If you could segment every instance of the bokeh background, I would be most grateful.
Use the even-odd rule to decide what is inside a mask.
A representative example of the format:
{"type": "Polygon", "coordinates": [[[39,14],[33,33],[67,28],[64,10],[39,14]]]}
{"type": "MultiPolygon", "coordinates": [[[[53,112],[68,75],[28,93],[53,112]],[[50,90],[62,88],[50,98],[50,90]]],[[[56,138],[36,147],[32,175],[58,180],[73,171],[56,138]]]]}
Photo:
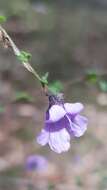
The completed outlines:
{"type": "Polygon", "coordinates": [[[52,82],[58,80],[62,82],[65,96],[65,101],[70,102],[81,102],[86,106],[83,114],[87,116],[89,120],[88,130],[83,137],[76,139],[72,139],[71,148],[69,152],[60,155],[51,151],[48,146],[44,147],[39,146],[35,141],[37,135],[43,126],[44,114],[48,104],[48,100],[44,95],[38,82],[20,63],[16,58],[11,50],[5,49],[0,44],[0,190],[8,190],[12,189],[17,190],[64,190],[107,190],[107,102],[107,25],[107,0],[7,0],[0,0],[0,14],[7,16],[7,22],[2,25],[10,35],[19,48],[32,54],[31,65],[42,75],[48,71],[49,73],[49,81],[52,82]],[[40,172],[35,171],[31,172],[26,171],[25,166],[26,159],[31,154],[38,154],[48,157],[49,165],[46,171],[40,172]]]}

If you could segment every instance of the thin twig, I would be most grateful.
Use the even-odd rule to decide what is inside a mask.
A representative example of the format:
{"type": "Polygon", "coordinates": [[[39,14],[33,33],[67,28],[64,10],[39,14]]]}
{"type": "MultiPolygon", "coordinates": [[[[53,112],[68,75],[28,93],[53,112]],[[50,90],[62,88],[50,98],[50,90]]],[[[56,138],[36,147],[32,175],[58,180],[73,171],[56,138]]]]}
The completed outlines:
{"type": "MultiPolygon", "coordinates": [[[[4,28],[0,25],[1,36],[0,37],[1,37],[1,41],[4,43],[4,47],[6,44],[7,47],[11,47],[14,53],[17,57],[21,55],[21,51],[19,49],[8,34],[4,28]]],[[[30,72],[40,81],[41,81],[41,78],[38,74],[32,67],[29,62],[22,61],[23,66],[30,72]]]]}

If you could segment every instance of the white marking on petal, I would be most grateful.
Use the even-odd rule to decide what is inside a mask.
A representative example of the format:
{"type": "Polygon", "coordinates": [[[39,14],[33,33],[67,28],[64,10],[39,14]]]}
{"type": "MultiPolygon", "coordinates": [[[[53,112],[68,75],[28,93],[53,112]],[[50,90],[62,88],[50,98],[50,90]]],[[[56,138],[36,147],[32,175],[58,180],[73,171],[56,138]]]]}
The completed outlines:
{"type": "Polygon", "coordinates": [[[63,129],[57,132],[51,133],[50,132],[49,141],[49,145],[52,150],[58,153],[64,152],[69,150],[70,146],[70,136],[67,132],[67,131],[63,129]]]}
{"type": "Polygon", "coordinates": [[[59,120],[64,117],[64,116],[66,113],[66,112],[63,107],[62,107],[58,105],[53,105],[49,110],[49,120],[53,122],[55,122],[59,120]]]}
{"type": "Polygon", "coordinates": [[[84,107],[83,104],[79,103],[65,103],[64,106],[67,113],[73,114],[77,114],[82,111],[84,107]]]}
{"type": "Polygon", "coordinates": [[[65,141],[70,141],[70,136],[66,129],[64,127],[61,131],[60,129],[60,135],[64,142],[65,141]]]}

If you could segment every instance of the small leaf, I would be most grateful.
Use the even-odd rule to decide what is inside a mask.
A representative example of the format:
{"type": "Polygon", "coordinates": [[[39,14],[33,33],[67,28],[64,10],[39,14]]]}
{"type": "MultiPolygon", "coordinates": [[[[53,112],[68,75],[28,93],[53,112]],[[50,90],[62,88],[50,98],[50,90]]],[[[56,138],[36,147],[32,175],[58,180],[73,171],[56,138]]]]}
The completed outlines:
{"type": "Polygon", "coordinates": [[[86,80],[93,83],[96,83],[98,78],[96,71],[92,70],[89,70],[86,75],[86,80]]]}
{"type": "Polygon", "coordinates": [[[23,62],[28,62],[31,57],[31,54],[24,51],[21,51],[21,54],[18,56],[17,56],[20,61],[23,62]]]}
{"type": "Polygon", "coordinates": [[[49,74],[47,71],[41,78],[41,82],[44,84],[48,84],[48,79],[47,81],[49,74]]]}
{"type": "Polygon", "coordinates": [[[28,62],[28,59],[24,56],[22,55],[24,54],[21,54],[16,57],[20,60],[18,61],[24,62],[28,62]]]}
{"type": "Polygon", "coordinates": [[[52,93],[56,94],[62,91],[63,87],[61,82],[60,81],[57,81],[53,82],[53,83],[49,85],[49,89],[52,93]]]}
{"type": "Polygon", "coordinates": [[[103,92],[107,92],[107,81],[105,80],[100,80],[99,82],[99,86],[100,88],[103,92]]]}
{"type": "Polygon", "coordinates": [[[30,53],[23,51],[21,51],[21,55],[22,53],[23,55],[24,56],[28,59],[30,59],[32,55],[30,53]]]}
{"type": "Polygon", "coordinates": [[[7,20],[5,16],[1,15],[0,16],[0,23],[5,22],[7,21],[5,20],[7,20]]]}

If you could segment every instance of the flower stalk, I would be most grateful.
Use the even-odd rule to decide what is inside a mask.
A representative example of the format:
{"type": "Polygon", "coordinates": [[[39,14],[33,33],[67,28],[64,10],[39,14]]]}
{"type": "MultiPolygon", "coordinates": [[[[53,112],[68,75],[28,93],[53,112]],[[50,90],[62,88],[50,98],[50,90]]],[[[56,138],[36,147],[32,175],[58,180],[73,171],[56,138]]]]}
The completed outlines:
{"type": "MultiPolygon", "coordinates": [[[[16,58],[21,58],[22,56],[22,51],[20,51],[20,50],[13,41],[4,28],[0,25],[0,40],[3,44],[4,48],[11,48],[16,56],[18,57],[16,58]]],[[[47,95],[48,91],[48,84],[46,84],[34,68],[30,65],[29,60],[26,55],[25,57],[24,57],[21,59],[20,60],[24,67],[30,72],[38,79],[42,86],[45,94],[47,95]]]]}

